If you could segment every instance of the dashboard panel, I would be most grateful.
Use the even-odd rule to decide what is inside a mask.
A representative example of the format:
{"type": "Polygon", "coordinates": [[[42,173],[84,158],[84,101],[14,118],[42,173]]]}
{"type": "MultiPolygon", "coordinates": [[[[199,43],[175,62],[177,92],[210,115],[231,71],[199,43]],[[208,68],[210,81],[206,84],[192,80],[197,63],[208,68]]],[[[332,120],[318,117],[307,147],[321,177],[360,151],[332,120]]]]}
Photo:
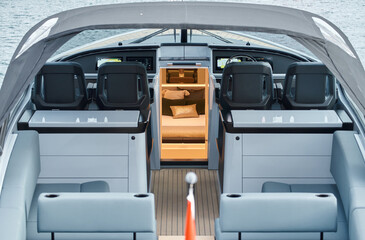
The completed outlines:
{"type": "Polygon", "coordinates": [[[105,62],[115,62],[136,61],[141,63],[145,65],[147,73],[156,73],[156,49],[117,49],[113,48],[111,49],[99,49],[97,50],[84,52],[69,56],[65,58],[61,59],[61,61],[71,61],[79,63],[82,66],[85,73],[97,73],[98,68],[105,62]]]}
{"type": "Polygon", "coordinates": [[[188,46],[189,51],[195,53],[194,58],[189,57],[187,46],[183,46],[182,50],[178,52],[180,46],[162,46],[154,45],[152,46],[126,47],[96,49],[78,53],[59,60],[62,61],[72,61],[81,64],[85,73],[97,73],[98,68],[105,62],[115,62],[136,61],[141,63],[146,66],[147,73],[152,74],[157,73],[157,66],[161,66],[161,62],[165,63],[165,57],[168,62],[176,58],[175,54],[178,54],[180,62],[197,60],[196,54],[199,53],[199,62],[205,62],[204,66],[210,67],[211,71],[215,74],[220,74],[222,73],[228,59],[232,56],[241,56],[237,60],[242,62],[247,61],[251,61],[252,58],[260,62],[267,62],[271,65],[274,74],[285,74],[290,64],[296,62],[311,61],[300,55],[279,50],[253,47],[231,46],[222,46],[218,45],[210,46],[188,46]],[[157,56],[157,49],[161,46],[161,51],[160,56],[157,56]],[[206,51],[196,51],[204,47],[206,51]],[[171,59],[172,54],[175,58],[171,59]]]}
{"type": "Polygon", "coordinates": [[[254,58],[257,62],[267,62],[272,66],[273,73],[280,74],[285,74],[290,64],[297,62],[307,61],[309,60],[298,55],[290,54],[290,53],[273,50],[259,49],[249,48],[251,49],[230,49],[216,48],[212,48],[213,61],[212,62],[213,66],[212,67],[213,72],[218,74],[222,73],[228,59],[233,56],[244,56],[237,60],[241,62],[249,61],[253,61],[249,58],[254,58]]]}

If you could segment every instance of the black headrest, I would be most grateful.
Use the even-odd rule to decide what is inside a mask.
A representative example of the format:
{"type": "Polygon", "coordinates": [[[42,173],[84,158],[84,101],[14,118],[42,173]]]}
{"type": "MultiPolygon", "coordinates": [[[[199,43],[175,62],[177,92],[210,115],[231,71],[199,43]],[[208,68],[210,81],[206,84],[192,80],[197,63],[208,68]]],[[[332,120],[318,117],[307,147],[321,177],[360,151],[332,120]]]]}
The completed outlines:
{"type": "Polygon", "coordinates": [[[115,62],[108,62],[103,64],[99,67],[98,72],[99,75],[108,74],[137,74],[142,76],[146,76],[147,74],[146,69],[144,65],[138,62],[121,62],[123,63],[115,62]]]}
{"type": "Polygon", "coordinates": [[[75,62],[49,62],[51,63],[46,63],[39,72],[38,75],[51,74],[67,74],[82,75],[84,74],[82,68],[80,64],[75,62]]]}
{"type": "Polygon", "coordinates": [[[36,76],[32,99],[37,109],[42,110],[56,109],[65,110],[72,110],[83,109],[87,103],[88,99],[87,98],[86,86],[82,67],[78,63],[72,62],[54,62],[52,63],[46,63],[36,76]]]}
{"type": "Polygon", "coordinates": [[[270,64],[263,62],[234,62],[229,64],[224,68],[222,78],[220,104],[223,109],[270,109],[273,99],[272,94],[273,85],[272,78],[272,70],[270,64]]]}
{"type": "Polygon", "coordinates": [[[284,89],[283,103],[286,109],[328,109],[332,108],[335,102],[335,78],[329,70],[324,64],[316,62],[297,62],[299,63],[294,63],[289,66],[287,71],[284,89]]]}
{"type": "Polygon", "coordinates": [[[130,62],[116,63],[112,62],[110,63],[105,63],[100,66],[98,71],[97,90],[97,103],[101,109],[107,109],[111,110],[115,109],[134,110],[149,110],[149,96],[146,67],[142,64],[137,62],[130,62]]]}
{"type": "Polygon", "coordinates": [[[323,63],[315,62],[297,62],[293,63],[288,67],[287,74],[291,75],[295,74],[319,74],[332,75],[332,74],[329,70],[323,63]]]}
{"type": "Polygon", "coordinates": [[[272,70],[270,64],[265,62],[233,62],[231,63],[230,63],[225,67],[223,71],[223,75],[238,74],[259,74],[272,75],[272,70]]]}

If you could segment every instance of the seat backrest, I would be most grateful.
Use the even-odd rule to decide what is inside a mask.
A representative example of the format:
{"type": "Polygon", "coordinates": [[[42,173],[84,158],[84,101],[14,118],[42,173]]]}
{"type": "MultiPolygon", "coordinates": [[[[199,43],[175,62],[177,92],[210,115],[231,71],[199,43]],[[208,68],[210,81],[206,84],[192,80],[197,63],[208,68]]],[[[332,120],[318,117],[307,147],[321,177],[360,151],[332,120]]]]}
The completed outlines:
{"type": "Polygon", "coordinates": [[[242,194],[222,194],[220,201],[220,213],[219,224],[221,232],[334,232],[337,228],[337,202],[336,198],[333,194],[297,193],[246,193],[242,194]]]}
{"type": "Polygon", "coordinates": [[[21,210],[12,208],[0,208],[0,239],[22,240],[26,240],[26,225],[25,221],[24,216],[21,210]]]}
{"type": "Polygon", "coordinates": [[[284,87],[283,104],[286,109],[331,109],[335,102],[335,78],[325,65],[321,63],[307,62],[298,62],[290,65],[287,71],[284,87]]]}
{"type": "Polygon", "coordinates": [[[88,101],[88,98],[86,89],[86,85],[82,68],[80,64],[73,62],[54,62],[52,63],[46,63],[37,75],[35,79],[35,82],[32,99],[38,110],[48,110],[52,109],[69,110],[79,110],[84,108],[88,101]]]}
{"type": "MultiPolygon", "coordinates": [[[[365,189],[365,163],[360,149],[355,138],[355,132],[351,131],[336,131],[333,136],[332,153],[331,162],[331,166],[330,170],[335,181],[342,200],[345,213],[348,220],[353,207],[357,207],[355,203],[352,208],[351,202],[356,202],[356,189],[365,189]]],[[[362,204],[362,207],[365,207],[365,204],[362,204]]]]}
{"type": "Polygon", "coordinates": [[[136,62],[125,62],[123,63],[105,63],[100,66],[98,70],[97,89],[97,103],[101,109],[116,110],[114,109],[133,110],[139,110],[141,111],[149,109],[149,94],[146,69],[143,64],[136,62]]]}
{"type": "Polygon", "coordinates": [[[29,213],[32,200],[40,171],[40,164],[39,141],[38,133],[35,131],[19,131],[15,144],[12,151],[4,178],[3,187],[0,199],[0,208],[14,208],[21,209],[23,212],[25,217],[27,217],[29,213]]]}
{"type": "Polygon", "coordinates": [[[156,233],[154,194],[118,193],[59,193],[55,194],[49,193],[42,193],[38,200],[38,232],[59,232],[80,233],[78,232],[91,233],[103,232],[120,233],[126,232],[133,233],[141,232],[148,233],[156,233]]]}
{"type": "Polygon", "coordinates": [[[220,104],[223,109],[231,110],[236,109],[270,109],[273,99],[272,93],[273,89],[272,70],[270,64],[263,62],[234,62],[229,64],[224,68],[221,83],[221,89],[220,104]]]}

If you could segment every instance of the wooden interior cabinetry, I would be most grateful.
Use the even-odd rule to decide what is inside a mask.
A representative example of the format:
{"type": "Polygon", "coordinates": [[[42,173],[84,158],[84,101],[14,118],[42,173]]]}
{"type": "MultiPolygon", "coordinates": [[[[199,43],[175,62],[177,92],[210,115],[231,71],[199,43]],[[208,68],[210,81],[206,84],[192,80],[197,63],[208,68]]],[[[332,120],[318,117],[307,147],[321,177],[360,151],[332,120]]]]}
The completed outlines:
{"type": "Polygon", "coordinates": [[[207,160],[209,111],[209,75],[208,68],[202,68],[198,67],[188,68],[160,68],[160,126],[161,132],[160,136],[161,150],[161,161],[180,160],[207,160]],[[171,116],[167,116],[163,115],[163,93],[165,89],[175,91],[186,90],[192,93],[198,91],[203,91],[204,107],[204,114],[200,114],[198,118],[183,118],[175,119],[171,116]]]}

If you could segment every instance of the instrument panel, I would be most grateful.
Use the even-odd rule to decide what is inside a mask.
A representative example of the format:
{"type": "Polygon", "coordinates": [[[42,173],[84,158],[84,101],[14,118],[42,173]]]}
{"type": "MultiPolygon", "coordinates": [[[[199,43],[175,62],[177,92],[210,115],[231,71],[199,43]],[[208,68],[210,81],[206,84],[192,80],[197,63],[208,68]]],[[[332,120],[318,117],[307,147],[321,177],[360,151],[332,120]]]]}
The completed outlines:
{"type": "Polygon", "coordinates": [[[82,66],[85,73],[97,73],[99,67],[103,64],[107,62],[135,62],[139,62],[146,66],[147,73],[156,73],[156,50],[148,50],[140,49],[136,50],[132,49],[124,49],[120,50],[112,49],[101,49],[96,51],[84,52],[69,56],[60,61],[71,61],[79,63],[82,66]]]}
{"type": "Polygon", "coordinates": [[[227,50],[219,48],[220,49],[216,49],[212,48],[213,54],[212,68],[213,72],[218,74],[222,73],[228,59],[233,56],[237,56],[236,61],[239,62],[252,61],[253,58],[258,62],[268,62],[271,66],[273,73],[282,74],[286,72],[290,64],[297,62],[307,61],[309,60],[298,55],[290,54],[290,53],[264,49],[228,49],[227,50]]]}

